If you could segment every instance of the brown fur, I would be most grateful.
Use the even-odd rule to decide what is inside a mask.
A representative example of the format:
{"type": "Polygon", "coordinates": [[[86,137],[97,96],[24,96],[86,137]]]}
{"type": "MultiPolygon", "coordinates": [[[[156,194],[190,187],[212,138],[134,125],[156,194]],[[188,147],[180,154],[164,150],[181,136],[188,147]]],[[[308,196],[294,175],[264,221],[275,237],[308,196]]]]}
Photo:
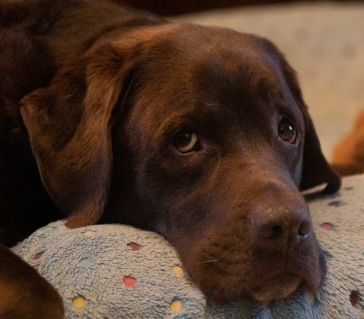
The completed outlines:
{"type": "Polygon", "coordinates": [[[0,290],[1,294],[0,309],[0,319],[13,318],[31,319],[38,318],[50,318],[59,319],[63,318],[63,311],[62,300],[56,291],[50,286],[46,280],[39,276],[36,270],[31,267],[4,247],[0,246],[1,265],[0,270],[0,290]],[[19,275],[24,279],[19,281],[19,275]]]}
{"type": "Polygon", "coordinates": [[[360,111],[357,115],[352,130],[338,142],[333,151],[333,165],[338,172],[343,176],[364,173],[364,111],[360,111]]]}
{"type": "MultiPolygon", "coordinates": [[[[188,273],[205,294],[219,301],[248,296],[261,302],[286,297],[302,284],[315,291],[323,284],[326,270],[323,254],[313,232],[310,216],[300,191],[326,182],[325,192],[335,192],[340,186],[340,179],[325,160],[293,70],[273,44],[261,38],[225,29],[184,24],[172,24],[146,13],[129,10],[99,1],[87,4],[81,0],[64,0],[47,9],[48,0],[33,0],[30,17],[24,8],[22,18],[13,20],[15,8],[7,3],[0,5],[1,45],[5,54],[0,60],[0,95],[1,147],[4,159],[0,162],[1,174],[8,174],[10,188],[0,184],[0,208],[1,242],[9,246],[50,221],[66,216],[68,227],[79,227],[95,223],[118,222],[156,231],[165,236],[176,248],[188,273]],[[176,145],[176,136],[183,131],[196,133],[197,142],[189,152],[181,153],[176,145]],[[285,140],[279,129],[282,122],[288,122],[295,134],[292,140],[285,140]],[[23,41],[28,44],[28,51],[14,58],[14,51],[23,41]],[[13,74],[18,74],[25,82],[20,84],[13,74]]],[[[6,282],[8,265],[0,260],[0,295],[6,292],[5,286],[18,287],[22,286],[22,266],[13,268],[20,274],[6,282]]]]}

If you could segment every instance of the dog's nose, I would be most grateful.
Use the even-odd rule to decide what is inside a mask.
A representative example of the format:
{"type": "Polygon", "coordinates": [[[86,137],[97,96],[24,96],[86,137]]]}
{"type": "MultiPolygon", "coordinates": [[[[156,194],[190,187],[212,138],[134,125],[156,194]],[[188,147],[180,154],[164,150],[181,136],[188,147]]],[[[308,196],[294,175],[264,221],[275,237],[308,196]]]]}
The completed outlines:
{"type": "Polygon", "coordinates": [[[288,244],[291,246],[302,242],[309,238],[311,231],[311,221],[307,209],[300,207],[299,208],[293,207],[286,207],[268,207],[255,209],[250,215],[249,228],[251,236],[255,239],[260,240],[266,240],[284,245],[288,244]]]}

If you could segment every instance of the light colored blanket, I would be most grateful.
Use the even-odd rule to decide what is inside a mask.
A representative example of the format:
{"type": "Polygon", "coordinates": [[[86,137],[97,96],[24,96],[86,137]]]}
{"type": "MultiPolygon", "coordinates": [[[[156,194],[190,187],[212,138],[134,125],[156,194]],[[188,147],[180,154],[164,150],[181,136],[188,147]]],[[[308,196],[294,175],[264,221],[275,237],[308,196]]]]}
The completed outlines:
{"type": "Polygon", "coordinates": [[[309,204],[317,236],[326,254],[328,265],[328,273],[325,285],[318,293],[312,294],[302,289],[287,299],[273,302],[267,305],[258,304],[244,299],[219,306],[207,300],[188,278],[173,247],[159,235],[122,225],[100,225],[71,230],[66,228],[61,221],[49,225],[37,231],[14,250],[52,283],[64,298],[67,319],[86,318],[104,319],[129,318],[137,319],[146,318],[212,318],[287,319],[359,319],[364,317],[364,175],[344,179],[343,187],[338,194],[314,199],[309,204]]]}

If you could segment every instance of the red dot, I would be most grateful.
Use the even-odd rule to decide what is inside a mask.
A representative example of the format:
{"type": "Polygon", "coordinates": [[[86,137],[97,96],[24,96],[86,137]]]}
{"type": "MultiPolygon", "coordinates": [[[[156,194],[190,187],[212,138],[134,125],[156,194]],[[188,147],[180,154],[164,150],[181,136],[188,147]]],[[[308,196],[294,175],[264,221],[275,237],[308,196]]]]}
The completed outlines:
{"type": "Polygon", "coordinates": [[[126,287],[133,287],[135,285],[136,279],[130,276],[124,276],[123,278],[123,282],[126,287]]]}
{"type": "Polygon", "coordinates": [[[337,200],[338,201],[333,201],[328,204],[328,206],[336,207],[340,207],[344,205],[345,205],[345,203],[341,201],[337,200]]]}
{"type": "Polygon", "coordinates": [[[359,300],[359,293],[356,291],[352,291],[350,295],[350,301],[353,307],[354,305],[354,308],[357,304],[359,300]]]}
{"type": "Polygon", "coordinates": [[[216,296],[214,299],[214,301],[216,305],[217,306],[221,306],[225,303],[225,299],[221,296],[216,296]]]}
{"type": "Polygon", "coordinates": [[[330,223],[324,223],[320,225],[322,228],[329,231],[333,229],[333,225],[330,223]]]}
{"type": "Polygon", "coordinates": [[[33,255],[33,259],[36,260],[40,259],[44,253],[44,251],[40,251],[42,252],[38,252],[33,255]]]}
{"type": "Polygon", "coordinates": [[[140,244],[133,242],[131,242],[126,245],[129,247],[134,251],[135,251],[139,250],[141,246],[140,245],[140,244]]]}

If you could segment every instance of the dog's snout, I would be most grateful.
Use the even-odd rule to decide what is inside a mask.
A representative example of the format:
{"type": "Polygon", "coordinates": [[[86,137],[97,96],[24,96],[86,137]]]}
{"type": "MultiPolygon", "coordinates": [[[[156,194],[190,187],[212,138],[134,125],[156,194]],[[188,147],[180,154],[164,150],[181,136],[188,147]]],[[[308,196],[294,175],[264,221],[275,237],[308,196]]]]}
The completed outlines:
{"type": "Polygon", "coordinates": [[[277,244],[280,243],[285,246],[288,244],[291,245],[296,245],[299,243],[304,241],[309,238],[311,230],[311,221],[307,210],[303,208],[294,208],[296,207],[289,208],[285,207],[269,208],[260,207],[259,209],[255,209],[250,215],[249,231],[253,239],[260,240],[268,240],[277,244]]]}

